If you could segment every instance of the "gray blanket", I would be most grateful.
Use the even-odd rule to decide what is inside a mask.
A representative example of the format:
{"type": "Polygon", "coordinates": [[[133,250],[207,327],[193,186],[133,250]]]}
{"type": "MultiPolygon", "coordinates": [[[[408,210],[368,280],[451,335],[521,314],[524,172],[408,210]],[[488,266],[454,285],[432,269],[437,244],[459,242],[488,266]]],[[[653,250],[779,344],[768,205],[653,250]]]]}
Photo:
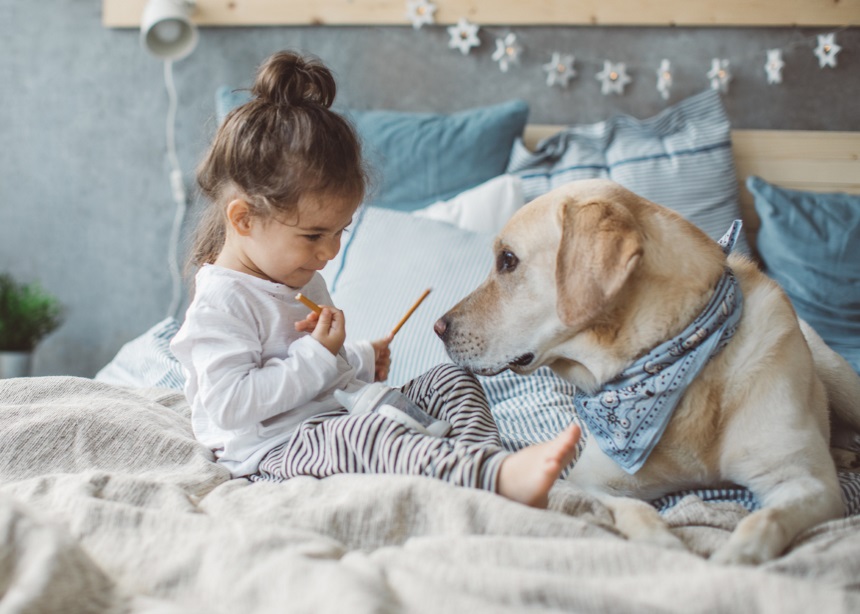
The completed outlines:
{"type": "Polygon", "coordinates": [[[560,481],[551,494],[551,510],[534,510],[486,492],[453,487],[429,478],[347,475],[320,480],[302,477],[279,485],[233,480],[191,436],[188,405],[176,391],[123,389],[76,377],[0,380],[0,612],[205,612],[209,613],[304,612],[466,612],[470,614],[518,612],[819,612],[860,612],[860,516],[829,522],[804,533],[782,558],[757,568],[720,567],[705,560],[747,512],[741,505],[705,503],[691,495],[664,515],[691,552],[670,551],[625,540],[616,533],[606,508],[560,481]]]}

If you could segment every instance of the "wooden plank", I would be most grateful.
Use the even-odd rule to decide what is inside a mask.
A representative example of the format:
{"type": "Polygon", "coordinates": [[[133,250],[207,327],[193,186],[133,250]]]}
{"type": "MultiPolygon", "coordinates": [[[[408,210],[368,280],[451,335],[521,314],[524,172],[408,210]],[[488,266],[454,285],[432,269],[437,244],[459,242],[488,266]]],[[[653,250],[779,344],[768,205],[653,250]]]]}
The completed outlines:
{"type": "MultiPolygon", "coordinates": [[[[462,16],[479,25],[561,25],[752,26],[833,26],[860,25],[860,0],[611,0],[532,0],[528,2],[491,0],[447,0],[436,2],[436,24],[443,25],[456,23],[462,16]]],[[[405,0],[197,0],[193,20],[201,26],[296,25],[410,25],[406,17],[405,0]]],[[[103,0],[103,24],[108,27],[138,27],[146,0],[103,0]]]]}

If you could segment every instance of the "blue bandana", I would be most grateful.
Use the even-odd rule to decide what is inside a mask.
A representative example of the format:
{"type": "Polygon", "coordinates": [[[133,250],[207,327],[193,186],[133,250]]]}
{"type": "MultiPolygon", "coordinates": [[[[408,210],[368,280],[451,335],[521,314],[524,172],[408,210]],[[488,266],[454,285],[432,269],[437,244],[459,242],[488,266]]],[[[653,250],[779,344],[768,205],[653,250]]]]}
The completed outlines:
{"type": "MultiPolygon", "coordinates": [[[[742,313],[743,299],[738,282],[730,269],[726,268],[715,289],[710,301],[699,316],[680,334],[658,346],[632,364],[592,397],[578,390],[574,399],[577,412],[602,450],[628,473],[633,474],[641,468],[661,437],[675,408],[690,382],[696,377],[711,357],[720,352],[733,336],[742,313]]],[[[727,255],[733,247],[742,226],[738,219],[719,242],[727,255]]]]}

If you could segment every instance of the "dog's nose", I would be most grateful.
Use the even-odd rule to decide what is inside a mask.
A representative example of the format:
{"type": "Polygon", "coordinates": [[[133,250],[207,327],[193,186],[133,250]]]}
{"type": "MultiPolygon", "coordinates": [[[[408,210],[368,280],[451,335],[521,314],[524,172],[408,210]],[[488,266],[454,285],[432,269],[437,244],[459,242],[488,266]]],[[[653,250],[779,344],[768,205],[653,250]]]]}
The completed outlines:
{"type": "Polygon", "coordinates": [[[444,341],[446,337],[448,330],[448,322],[444,316],[436,321],[433,328],[436,334],[444,341]]]}

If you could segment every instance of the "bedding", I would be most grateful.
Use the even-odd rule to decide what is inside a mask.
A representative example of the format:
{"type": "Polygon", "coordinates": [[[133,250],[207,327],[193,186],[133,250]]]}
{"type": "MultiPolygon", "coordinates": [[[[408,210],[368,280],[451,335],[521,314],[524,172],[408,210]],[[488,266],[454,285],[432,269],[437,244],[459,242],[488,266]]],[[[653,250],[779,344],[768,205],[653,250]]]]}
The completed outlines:
{"type": "MultiPolygon", "coordinates": [[[[690,550],[682,552],[626,541],[614,530],[611,515],[597,500],[559,480],[550,495],[550,510],[534,510],[483,491],[456,488],[435,480],[395,475],[344,475],[320,480],[302,477],[278,484],[234,480],[192,436],[189,408],[180,390],[184,376],[168,346],[180,323],[168,317],[125,345],[95,378],[52,377],[0,380],[0,555],[0,612],[458,612],[760,612],[860,612],[860,474],[857,467],[839,467],[847,515],[803,533],[784,556],[756,568],[719,567],[704,559],[724,542],[739,521],[758,505],[748,491],[730,485],[675,493],[652,503],[690,550]]],[[[421,205],[364,206],[343,241],[342,251],[324,272],[335,303],[346,311],[350,336],[374,338],[388,331],[427,286],[434,290],[395,337],[390,383],[399,384],[449,358],[431,329],[433,321],[483,280],[492,264],[492,237],[521,203],[571,176],[564,174],[599,159],[600,173],[626,172],[635,189],[653,189],[655,201],[671,187],[685,195],[676,209],[704,228],[710,224],[721,233],[739,213],[727,121],[717,96],[705,94],[677,104],[652,120],[612,119],[592,127],[571,125],[563,137],[547,139],[532,153],[506,135],[507,151],[467,187],[422,194],[421,205]]],[[[574,420],[572,386],[544,367],[527,377],[509,373],[480,378],[507,449],[547,440],[574,420]]],[[[478,149],[468,142],[483,137],[474,131],[449,151],[464,151],[459,163],[469,167],[478,149]]],[[[390,156],[411,146],[408,130],[386,144],[390,156]]],[[[839,445],[860,451],[859,439],[846,435],[839,445]]],[[[774,243],[786,240],[788,230],[772,233],[774,243]]],[[[222,115],[237,102],[223,99],[222,115]]]]}
{"type": "Polygon", "coordinates": [[[860,515],[830,522],[804,533],[785,556],[757,568],[719,567],[702,558],[723,542],[747,510],[735,503],[709,503],[688,495],[663,515],[691,551],[672,551],[624,540],[613,529],[609,512],[590,496],[559,483],[551,493],[549,511],[532,509],[480,490],[458,488],[427,478],[388,475],[297,478],[280,485],[234,480],[191,435],[188,406],[180,392],[167,389],[123,388],[79,377],[0,380],[0,523],[5,546],[0,552],[0,607],[5,612],[429,612],[693,612],[852,612],[860,608],[857,578],[860,573],[860,515]]]}

